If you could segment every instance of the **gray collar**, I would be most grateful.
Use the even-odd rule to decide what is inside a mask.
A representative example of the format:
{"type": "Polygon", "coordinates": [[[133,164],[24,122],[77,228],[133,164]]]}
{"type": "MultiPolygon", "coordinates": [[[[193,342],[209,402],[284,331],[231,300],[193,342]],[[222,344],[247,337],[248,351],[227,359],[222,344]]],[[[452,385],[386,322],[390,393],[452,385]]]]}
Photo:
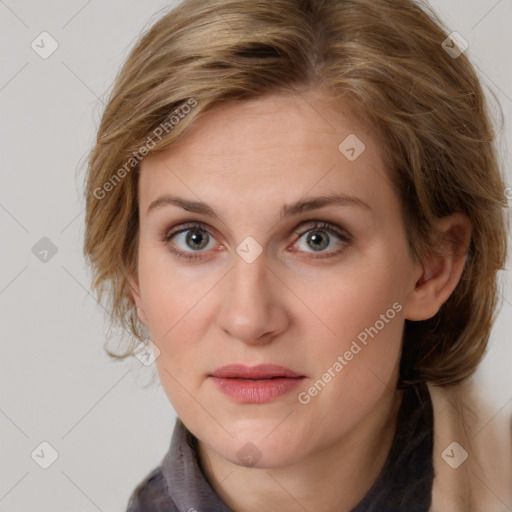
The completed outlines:
{"type": "Polygon", "coordinates": [[[172,437],[170,449],[162,461],[162,472],[170,494],[179,512],[234,512],[227,507],[210,485],[199,464],[197,453],[197,440],[178,417],[172,437]]]}

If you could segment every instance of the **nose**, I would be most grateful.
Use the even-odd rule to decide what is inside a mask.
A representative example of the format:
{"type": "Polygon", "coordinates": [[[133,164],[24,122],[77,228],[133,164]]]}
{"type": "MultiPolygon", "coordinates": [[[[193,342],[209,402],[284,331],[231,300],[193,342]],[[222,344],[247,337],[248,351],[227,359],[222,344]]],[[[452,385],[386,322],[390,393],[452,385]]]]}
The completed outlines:
{"type": "Polygon", "coordinates": [[[249,263],[235,253],[233,268],[226,278],[224,285],[225,292],[217,320],[221,329],[231,337],[249,345],[264,345],[269,343],[285,330],[289,322],[289,315],[285,303],[285,293],[286,289],[282,282],[269,267],[264,252],[253,261],[249,263]]]}

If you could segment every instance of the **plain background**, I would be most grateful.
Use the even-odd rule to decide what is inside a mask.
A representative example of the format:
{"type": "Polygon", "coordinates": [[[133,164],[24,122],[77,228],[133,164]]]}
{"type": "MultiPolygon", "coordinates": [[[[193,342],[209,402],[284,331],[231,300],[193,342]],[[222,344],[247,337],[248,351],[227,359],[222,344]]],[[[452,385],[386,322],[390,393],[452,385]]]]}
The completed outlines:
{"type": "MultiPolygon", "coordinates": [[[[162,0],[60,0],[0,0],[1,67],[0,72],[0,141],[1,155],[0,224],[2,231],[2,263],[0,269],[1,346],[0,373],[0,512],[124,511],[131,491],[153,467],[158,465],[169,446],[175,415],[161,387],[143,390],[155,367],[143,367],[139,362],[111,363],[103,353],[107,317],[90,293],[89,278],[81,252],[85,203],[81,197],[84,159],[94,140],[104,101],[115,75],[142,29],[157,18],[159,10],[174,3],[162,0]],[[48,31],[60,46],[48,59],[42,59],[30,46],[42,31],[48,31]],[[48,469],[42,469],[30,455],[45,440],[60,454],[48,469]],[[44,264],[31,249],[44,237],[48,238],[58,251],[44,264]]],[[[510,177],[509,155],[512,144],[512,61],[511,0],[437,0],[432,2],[452,30],[457,31],[469,42],[468,54],[477,68],[485,85],[495,90],[505,114],[506,130],[501,137],[503,158],[510,177]]],[[[503,307],[493,331],[491,349],[478,374],[494,415],[501,414],[512,405],[512,371],[510,272],[503,272],[503,307]]]]}

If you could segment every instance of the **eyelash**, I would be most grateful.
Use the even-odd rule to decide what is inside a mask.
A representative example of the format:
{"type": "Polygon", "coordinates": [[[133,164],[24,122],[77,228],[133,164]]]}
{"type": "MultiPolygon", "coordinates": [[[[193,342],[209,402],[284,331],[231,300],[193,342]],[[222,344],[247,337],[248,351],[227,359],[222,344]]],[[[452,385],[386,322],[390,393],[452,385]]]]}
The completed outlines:
{"type": "MultiPolygon", "coordinates": [[[[352,236],[345,231],[341,230],[331,223],[323,221],[313,221],[313,224],[309,226],[306,230],[294,233],[298,236],[297,242],[306,234],[311,231],[324,231],[335,234],[340,240],[344,244],[350,245],[352,241],[352,236]]],[[[162,239],[164,243],[168,244],[171,239],[178,234],[196,229],[206,232],[210,236],[212,236],[205,224],[198,222],[194,223],[188,224],[182,226],[181,229],[171,232],[166,231],[162,239]]],[[[169,247],[169,250],[175,255],[189,261],[204,257],[202,256],[203,251],[195,251],[185,252],[169,247]]],[[[314,259],[327,258],[336,255],[343,251],[343,248],[328,255],[315,255],[309,256],[314,259]]]]}

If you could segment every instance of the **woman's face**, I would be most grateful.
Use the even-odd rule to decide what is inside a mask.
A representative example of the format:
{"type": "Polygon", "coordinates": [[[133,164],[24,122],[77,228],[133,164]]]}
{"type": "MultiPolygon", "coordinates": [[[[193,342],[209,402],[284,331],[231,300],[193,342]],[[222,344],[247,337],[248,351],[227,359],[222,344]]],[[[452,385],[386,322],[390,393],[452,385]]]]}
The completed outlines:
{"type": "Polygon", "coordinates": [[[396,385],[404,319],[407,314],[408,297],[423,272],[409,257],[398,198],[383,165],[377,140],[341,107],[335,110],[320,95],[312,93],[301,96],[279,96],[225,105],[206,114],[174,147],[142,161],[139,183],[140,229],[137,302],[140,316],[161,353],[156,362],[161,382],[178,415],[193,434],[219,454],[233,463],[272,467],[293,463],[322,450],[359,429],[380,408],[396,385]],[[269,367],[247,374],[220,368],[234,364],[252,368],[257,365],[279,365],[294,373],[269,367]]]}

